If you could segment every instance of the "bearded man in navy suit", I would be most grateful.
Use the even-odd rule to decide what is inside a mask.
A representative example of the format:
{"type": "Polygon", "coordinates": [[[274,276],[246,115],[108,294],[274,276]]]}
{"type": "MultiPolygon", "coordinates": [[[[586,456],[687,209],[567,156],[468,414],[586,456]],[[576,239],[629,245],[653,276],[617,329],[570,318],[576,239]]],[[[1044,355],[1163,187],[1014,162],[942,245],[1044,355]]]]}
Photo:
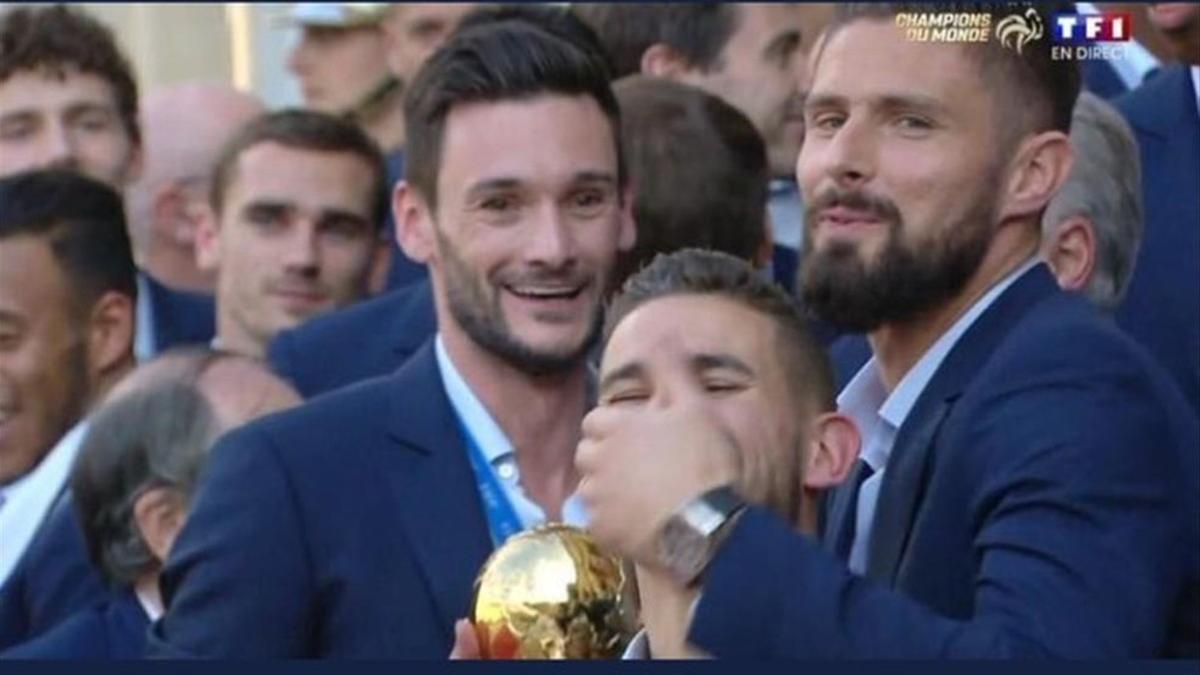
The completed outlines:
{"type": "MultiPolygon", "coordinates": [[[[703,415],[655,416],[603,405],[585,420],[585,440],[576,454],[592,531],[604,544],[701,589],[689,629],[689,643],[717,657],[864,658],[1143,657],[1197,654],[1200,643],[1200,429],[1181,395],[1153,358],[1082,298],[1063,293],[1038,255],[1041,214],[1069,173],[1072,158],[1067,134],[1080,79],[1073,63],[1052,60],[1047,42],[961,45],[911,42],[896,24],[897,5],[841,5],[817,62],[805,112],[807,134],[796,170],[810,213],[801,291],[812,309],[837,326],[870,334],[873,357],[841,393],[838,408],[863,430],[862,462],[830,501],[824,542],[807,539],[762,509],[738,506],[736,493],[749,477],[730,432],[703,415]]],[[[994,26],[1012,10],[963,8],[991,12],[994,26]]]]}

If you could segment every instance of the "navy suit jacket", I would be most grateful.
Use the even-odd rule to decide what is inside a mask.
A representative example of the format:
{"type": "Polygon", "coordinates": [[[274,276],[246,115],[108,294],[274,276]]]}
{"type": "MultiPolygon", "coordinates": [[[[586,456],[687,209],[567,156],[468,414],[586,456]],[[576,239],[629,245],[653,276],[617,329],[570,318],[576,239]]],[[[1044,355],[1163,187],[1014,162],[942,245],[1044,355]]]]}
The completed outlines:
{"type": "Polygon", "coordinates": [[[865,578],[851,574],[831,550],[853,535],[847,518],[856,480],[850,479],[833,495],[824,547],[761,510],[751,510],[739,522],[710,567],[691,630],[691,641],[719,657],[916,658],[1046,656],[1105,657],[1195,653],[1200,635],[1200,447],[1200,429],[1175,387],[1147,354],[1081,298],[1062,293],[1041,264],[1014,282],[962,337],[925,388],[897,434],[877,502],[865,578]]]}
{"type": "Polygon", "coordinates": [[[273,369],[292,383],[300,394],[306,398],[362,380],[395,372],[436,330],[436,318],[430,282],[423,281],[329,314],[317,317],[294,329],[282,332],[269,346],[268,359],[273,369]]]}
{"type": "Polygon", "coordinates": [[[142,658],[145,650],[149,619],[131,589],[112,593],[105,603],[78,612],[45,634],[31,641],[0,653],[0,659],[31,660],[54,659],[128,660],[142,658]]]}
{"type": "Polygon", "coordinates": [[[842,391],[872,356],[872,350],[866,335],[855,333],[841,336],[830,346],[828,351],[835,380],[835,387],[838,392],[842,391]]]}
{"type": "Polygon", "coordinates": [[[68,490],[50,512],[11,574],[0,589],[0,650],[28,640],[44,632],[75,612],[103,601],[109,593],[101,576],[91,564],[68,490]]]}
{"type": "Polygon", "coordinates": [[[455,414],[443,390],[431,340],[397,373],[322,396],[302,407],[257,421],[226,436],[214,449],[209,470],[161,580],[169,612],[152,628],[149,650],[152,656],[255,657],[446,658],[453,643],[453,620],[468,615],[474,579],[493,546],[455,414]]]}
{"type": "Polygon", "coordinates": [[[1144,235],[1126,298],[1117,311],[1117,322],[1161,361],[1173,375],[1196,412],[1200,415],[1200,114],[1197,110],[1196,94],[1187,67],[1178,65],[1167,67],[1130,94],[1116,102],[1135,132],[1141,151],[1145,215],[1144,235]]]}
{"type": "Polygon", "coordinates": [[[1113,99],[1127,93],[1129,89],[1110,63],[1104,60],[1084,60],[1080,64],[1083,88],[1105,99],[1113,99]]]}
{"type": "Polygon", "coordinates": [[[209,344],[215,334],[215,303],[212,296],[167,287],[145,272],[141,272],[149,296],[154,333],[155,354],[176,346],[209,344]]]}

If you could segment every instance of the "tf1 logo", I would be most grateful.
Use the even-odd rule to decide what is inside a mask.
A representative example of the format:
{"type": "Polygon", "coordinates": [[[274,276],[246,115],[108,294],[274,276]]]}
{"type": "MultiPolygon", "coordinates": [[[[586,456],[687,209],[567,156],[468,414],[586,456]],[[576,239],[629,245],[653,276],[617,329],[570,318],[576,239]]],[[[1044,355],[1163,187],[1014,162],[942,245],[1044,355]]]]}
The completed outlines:
{"type": "Polygon", "coordinates": [[[1133,26],[1131,13],[1106,12],[1104,13],[1057,13],[1053,16],[1052,35],[1055,43],[1086,44],[1097,42],[1118,41],[1129,41],[1132,37],[1133,26]]]}

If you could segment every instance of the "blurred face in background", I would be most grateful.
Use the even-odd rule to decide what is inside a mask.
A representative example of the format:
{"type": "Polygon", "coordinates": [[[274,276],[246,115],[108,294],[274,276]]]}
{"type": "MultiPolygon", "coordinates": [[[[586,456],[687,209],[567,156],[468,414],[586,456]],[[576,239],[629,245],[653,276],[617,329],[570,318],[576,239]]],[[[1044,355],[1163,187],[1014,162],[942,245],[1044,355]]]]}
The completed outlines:
{"type": "Polygon", "coordinates": [[[389,77],[383,33],[378,25],[340,27],[307,25],[303,27],[301,39],[288,57],[287,67],[300,81],[305,107],[332,114],[341,114],[354,109],[389,77]]]}
{"type": "Polygon", "coordinates": [[[420,68],[431,54],[440,46],[455,28],[462,17],[475,7],[477,3],[398,3],[393,6],[381,24],[386,55],[386,62],[393,75],[403,83],[411,82],[420,68]]]}
{"type": "Polygon", "coordinates": [[[1200,65],[1200,4],[1191,2],[1187,3],[1156,3],[1147,5],[1147,14],[1150,20],[1167,39],[1177,58],[1190,65],[1200,65]]]}
{"type": "Polygon", "coordinates": [[[217,270],[218,336],[224,348],[250,356],[261,357],[268,342],[281,330],[294,327],[307,319],[364,298],[371,266],[384,251],[372,214],[372,188],[375,178],[371,165],[354,153],[317,151],[264,142],[247,148],[238,158],[216,224],[210,221],[201,226],[197,242],[200,266],[217,270]]]}
{"type": "Polygon", "coordinates": [[[36,168],[66,168],[75,170],[107,184],[120,191],[139,169],[140,153],[120,115],[113,87],[100,76],[68,68],[60,76],[43,70],[18,71],[0,83],[0,176],[36,168]]]}
{"type": "Polygon", "coordinates": [[[693,69],[683,75],[682,80],[715,94],[737,108],[751,120],[767,144],[769,163],[773,177],[791,177],[803,137],[803,118],[800,100],[806,69],[806,54],[811,43],[828,17],[828,9],[821,6],[811,8],[788,4],[737,4],[737,27],[724,47],[716,65],[709,70],[693,69]]]}

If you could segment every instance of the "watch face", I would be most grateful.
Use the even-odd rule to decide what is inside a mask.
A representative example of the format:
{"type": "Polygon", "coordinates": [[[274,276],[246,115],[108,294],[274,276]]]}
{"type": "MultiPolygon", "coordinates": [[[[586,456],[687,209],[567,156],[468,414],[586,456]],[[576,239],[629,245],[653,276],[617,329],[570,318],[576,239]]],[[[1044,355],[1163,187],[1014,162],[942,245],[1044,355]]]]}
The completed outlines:
{"type": "Polygon", "coordinates": [[[679,581],[690,585],[703,569],[707,561],[708,542],[706,537],[692,528],[682,518],[672,517],[663,527],[659,541],[659,555],[661,564],[679,581]]]}

